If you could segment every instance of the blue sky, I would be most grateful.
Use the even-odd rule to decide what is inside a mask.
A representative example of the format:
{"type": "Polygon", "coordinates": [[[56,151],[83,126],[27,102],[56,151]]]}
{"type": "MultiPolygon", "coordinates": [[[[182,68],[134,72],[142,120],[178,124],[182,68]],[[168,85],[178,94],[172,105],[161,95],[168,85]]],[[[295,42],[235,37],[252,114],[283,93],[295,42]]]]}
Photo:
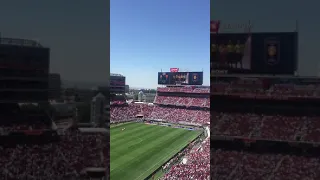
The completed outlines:
{"type": "Polygon", "coordinates": [[[127,84],[133,87],[153,88],[157,87],[157,74],[160,70],[167,71],[172,67],[179,68],[182,70],[197,71],[204,71],[204,85],[210,85],[210,61],[209,46],[210,40],[209,26],[210,18],[210,0],[138,0],[134,1],[130,0],[112,0],[110,14],[111,17],[110,22],[111,29],[110,30],[110,72],[123,74],[126,78],[127,84]]]}
{"type": "Polygon", "coordinates": [[[50,56],[50,72],[60,73],[63,80],[91,82],[98,82],[103,85],[107,85],[108,78],[110,74],[109,69],[109,24],[107,23],[109,19],[109,8],[106,0],[94,0],[94,3],[88,0],[56,0],[52,1],[34,0],[15,0],[11,1],[2,1],[0,7],[0,30],[2,37],[19,38],[34,39],[39,40],[41,44],[51,49],[50,56]]]}

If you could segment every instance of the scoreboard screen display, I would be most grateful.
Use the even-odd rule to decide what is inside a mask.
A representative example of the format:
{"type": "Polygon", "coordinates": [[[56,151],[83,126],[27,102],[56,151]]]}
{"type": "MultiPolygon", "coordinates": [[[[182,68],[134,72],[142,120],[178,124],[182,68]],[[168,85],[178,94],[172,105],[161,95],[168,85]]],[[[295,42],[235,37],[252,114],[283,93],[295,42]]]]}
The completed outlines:
{"type": "Polygon", "coordinates": [[[203,83],[203,72],[159,72],[158,75],[158,84],[163,85],[202,85],[203,83]]]}
{"type": "Polygon", "coordinates": [[[298,32],[273,32],[271,33],[226,33],[212,34],[210,35],[211,51],[210,55],[211,67],[211,75],[220,74],[250,74],[289,75],[293,75],[297,68],[298,38],[298,32]]]}

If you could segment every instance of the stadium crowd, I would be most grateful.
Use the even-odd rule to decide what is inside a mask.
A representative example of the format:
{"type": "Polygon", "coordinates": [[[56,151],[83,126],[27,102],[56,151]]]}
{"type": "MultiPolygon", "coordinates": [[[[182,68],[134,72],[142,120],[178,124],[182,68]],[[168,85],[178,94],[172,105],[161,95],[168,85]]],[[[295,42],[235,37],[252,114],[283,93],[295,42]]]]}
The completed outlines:
{"type": "Polygon", "coordinates": [[[257,154],[245,152],[233,151],[229,151],[218,149],[214,149],[211,157],[213,163],[211,169],[211,179],[228,180],[226,179],[241,180],[249,179],[270,180],[299,180],[306,179],[315,180],[320,179],[320,175],[319,171],[320,165],[320,159],[312,157],[305,157],[292,155],[274,154],[257,154]]]}
{"type": "MultiPolygon", "coordinates": [[[[207,109],[210,107],[209,88],[197,88],[191,87],[171,88],[165,87],[167,88],[158,88],[158,92],[166,93],[166,95],[156,95],[153,105],[142,103],[130,103],[125,106],[111,106],[110,111],[111,121],[116,122],[124,121],[141,116],[144,118],[157,119],[165,120],[172,123],[179,123],[184,122],[202,125],[207,125],[210,121],[210,111],[207,109]],[[173,95],[178,95],[175,93],[181,93],[185,96],[170,96],[173,95]],[[203,97],[193,97],[193,94],[199,94],[203,97]]],[[[187,180],[191,179],[196,180],[208,180],[210,176],[210,153],[210,142],[209,138],[196,148],[186,149],[185,156],[188,159],[186,164],[174,164],[162,179],[169,180],[187,180]]]]}
{"type": "Polygon", "coordinates": [[[154,103],[161,104],[165,104],[179,106],[184,106],[191,107],[189,106],[198,107],[205,107],[210,108],[210,99],[208,98],[202,98],[188,97],[184,97],[166,96],[156,96],[154,103]]]}
{"type": "Polygon", "coordinates": [[[83,170],[89,167],[106,167],[107,157],[107,151],[108,149],[106,141],[107,141],[106,135],[97,133],[92,134],[88,133],[83,133],[76,130],[64,132],[66,133],[60,136],[61,140],[62,141],[43,144],[27,144],[29,145],[19,144],[13,147],[0,146],[0,179],[12,180],[17,179],[54,179],[79,178],[85,174],[83,170]]]}
{"type": "MultiPolygon", "coordinates": [[[[290,154],[257,153],[240,150],[213,149],[212,161],[214,162],[211,171],[211,179],[228,179],[241,180],[245,179],[278,180],[294,180],[309,179],[315,180],[320,179],[320,157],[305,156],[290,154]]],[[[320,116],[285,116],[281,114],[276,114],[223,112],[211,112],[212,122],[212,135],[225,136],[239,136],[248,139],[259,139],[300,142],[320,142],[320,127],[319,120],[320,116]]],[[[164,119],[170,122],[176,122],[183,121],[204,124],[209,121],[210,115],[207,110],[187,108],[192,106],[199,107],[210,107],[210,103],[209,98],[203,97],[196,97],[185,95],[179,97],[179,93],[204,93],[208,92],[189,87],[190,88],[158,88],[158,92],[166,93],[167,94],[157,95],[153,106],[142,104],[130,104],[121,111],[113,109],[126,118],[134,117],[136,113],[148,118],[159,119],[164,119]],[[174,97],[169,93],[177,93],[174,97]],[[128,111],[127,115],[124,111],[128,111]]],[[[282,99],[294,97],[302,98],[319,98],[320,86],[312,84],[303,84],[288,82],[270,82],[265,80],[252,78],[246,79],[241,79],[237,78],[236,80],[216,82],[210,91],[216,94],[224,94],[263,98],[282,99]]],[[[206,146],[205,142],[198,151],[189,151],[186,156],[188,160],[186,164],[176,164],[169,170],[163,178],[168,180],[181,179],[191,179],[200,180],[208,178],[209,159],[210,145],[208,141],[206,146]]]]}
{"type": "Polygon", "coordinates": [[[158,94],[155,99],[154,102],[156,104],[161,104],[178,106],[189,107],[205,107],[210,108],[210,100],[209,96],[210,90],[209,88],[205,88],[187,87],[160,87],[156,90],[161,93],[166,93],[164,94],[158,94]],[[187,96],[167,96],[170,95],[179,95],[179,92],[187,96]],[[198,96],[191,96],[194,94],[200,95],[200,97],[198,96]]]}
{"type": "Polygon", "coordinates": [[[215,135],[230,136],[236,136],[252,138],[273,140],[292,141],[320,142],[320,117],[294,116],[266,115],[234,113],[216,113],[215,117],[217,117],[213,119],[212,125],[213,129],[212,133],[215,135]]]}
{"type": "Polygon", "coordinates": [[[0,179],[10,180],[25,179],[35,180],[44,179],[52,180],[59,179],[79,179],[86,176],[85,168],[93,167],[96,168],[103,168],[107,167],[108,157],[108,146],[107,135],[99,132],[82,132],[76,128],[66,129],[58,134],[52,130],[50,119],[46,116],[40,113],[29,111],[20,110],[18,106],[12,106],[5,104],[1,104],[0,119],[3,119],[0,123],[0,179]]]}
{"type": "Polygon", "coordinates": [[[180,121],[187,122],[197,124],[207,124],[210,120],[210,112],[206,110],[199,109],[195,110],[196,109],[190,109],[175,107],[170,107],[154,105],[133,103],[126,106],[116,107],[111,107],[110,110],[111,121],[116,122],[125,121],[137,117],[137,115],[141,115],[145,118],[159,119],[166,120],[173,123],[182,122],[180,121]]]}
{"type": "Polygon", "coordinates": [[[272,83],[268,80],[264,80],[256,78],[252,78],[240,79],[239,78],[235,80],[235,79],[227,81],[219,81],[215,82],[214,86],[211,87],[211,92],[217,94],[228,94],[253,96],[275,98],[303,97],[312,98],[316,98],[320,97],[320,86],[312,84],[299,84],[291,82],[290,83],[282,82],[284,83],[276,82],[272,83]]]}
{"type": "MultiPolygon", "coordinates": [[[[286,101],[281,105],[277,106],[271,101],[266,102],[258,100],[246,107],[238,108],[237,111],[233,111],[236,105],[228,110],[221,108],[211,113],[212,136],[235,137],[239,137],[238,142],[225,141],[225,146],[219,144],[219,148],[212,149],[212,160],[211,179],[228,180],[226,179],[242,180],[246,179],[277,180],[303,180],[301,179],[315,180],[320,179],[320,159],[316,149],[318,145],[320,132],[319,116],[308,111],[302,108],[296,109],[298,101],[286,101]],[[264,140],[259,142],[252,141],[253,139],[264,140]],[[243,146],[236,143],[244,143],[243,146]]],[[[305,83],[309,81],[296,78],[288,79],[272,78],[226,78],[223,80],[219,79],[211,88],[211,93],[219,95],[235,95],[250,98],[273,99],[280,100],[278,99],[302,98],[315,99],[319,97],[319,85],[311,83],[305,83]]],[[[234,102],[232,100],[226,104],[225,108],[234,102]]],[[[212,141],[213,145],[220,141],[212,141]]]]}
{"type": "MultiPolygon", "coordinates": [[[[207,124],[210,120],[210,113],[208,110],[203,108],[210,108],[210,100],[209,95],[202,97],[169,96],[163,95],[156,95],[153,105],[141,103],[131,103],[126,106],[111,106],[110,111],[111,121],[116,122],[123,121],[137,117],[137,115],[143,116],[145,118],[159,119],[166,120],[173,123],[176,123],[181,121],[186,122],[198,124],[207,124]]],[[[205,88],[182,87],[184,88],[158,88],[158,92],[169,92],[173,94],[179,92],[186,93],[193,92],[191,93],[208,94],[211,89],[205,88]]]]}
{"type": "Polygon", "coordinates": [[[198,180],[209,180],[210,174],[210,157],[210,144],[210,140],[208,137],[205,141],[204,140],[200,146],[200,147],[195,148],[188,152],[185,156],[186,159],[187,157],[187,161],[185,164],[183,163],[176,164],[172,166],[170,170],[166,173],[162,179],[165,180],[191,180],[189,179],[198,180]]]}

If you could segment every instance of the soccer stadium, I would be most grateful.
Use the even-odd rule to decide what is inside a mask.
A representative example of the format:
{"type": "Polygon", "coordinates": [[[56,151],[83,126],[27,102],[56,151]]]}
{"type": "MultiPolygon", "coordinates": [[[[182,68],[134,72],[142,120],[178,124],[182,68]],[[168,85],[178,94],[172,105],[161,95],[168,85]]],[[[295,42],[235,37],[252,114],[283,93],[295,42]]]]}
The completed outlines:
{"type": "Polygon", "coordinates": [[[212,102],[211,111],[211,179],[218,180],[246,180],[250,179],[269,180],[300,180],[304,179],[315,180],[320,179],[319,128],[319,77],[303,77],[297,75],[297,32],[224,34],[214,32],[211,36],[212,47],[211,52],[212,71],[211,84],[211,98],[212,102]]]}
{"type": "Polygon", "coordinates": [[[7,180],[28,179],[33,180],[52,179],[88,179],[95,178],[100,179],[106,176],[108,161],[108,151],[109,146],[107,133],[105,128],[80,128],[74,121],[70,121],[65,126],[60,126],[52,120],[50,105],[48,97],[48,85],[50,54],[50,49],[43,46],[36,41],[23,39],[0,38],[0,69],[1,77],[0,120],[0,179],[7,180]]]}
{"type": "MultiPolygon", "coordinates": [[[[125,101],[125,98],[120,98],[115,96],[111,99],[110,118],[111,123],[110,128],[110,179],[115,180],[119,179],[124,180],[158,179],[165,180],[187,180],[191,179],[204,180],[210,179],[210,139],[210,111],[209,113],[210,102],[209,95],[210,91],[209,87],[202,86],[202,72],[175,72],[158,73],[158,82],[159,86],[153,103],[148,103],[132,101],[132,102],[125,101]]],[[[118,93],[117,96],[125,96],[118,93]]]]}

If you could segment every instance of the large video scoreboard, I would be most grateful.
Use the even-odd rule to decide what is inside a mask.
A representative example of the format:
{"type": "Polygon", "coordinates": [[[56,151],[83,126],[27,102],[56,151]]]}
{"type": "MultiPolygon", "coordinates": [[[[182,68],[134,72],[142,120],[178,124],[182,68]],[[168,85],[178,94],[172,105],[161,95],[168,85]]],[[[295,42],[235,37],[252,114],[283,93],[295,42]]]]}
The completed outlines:
{"type": "Polygon", "coordinates": [[[159,72],[158,75],[158,84],[161,85],[202,85],[203,83],[203,72],[159,72]]]}
{"type": "Polygon", "coordinates": [[[273,74],[278,75],[293,75],[297,68],[298,36],[298,32],[282,32],[278,33],[217,33],[211,33],[210,44],[211,42],[211,53],[210,57],[211,65],[211,75],[216,74],[262,74],[269,75],[273,74]]]}

